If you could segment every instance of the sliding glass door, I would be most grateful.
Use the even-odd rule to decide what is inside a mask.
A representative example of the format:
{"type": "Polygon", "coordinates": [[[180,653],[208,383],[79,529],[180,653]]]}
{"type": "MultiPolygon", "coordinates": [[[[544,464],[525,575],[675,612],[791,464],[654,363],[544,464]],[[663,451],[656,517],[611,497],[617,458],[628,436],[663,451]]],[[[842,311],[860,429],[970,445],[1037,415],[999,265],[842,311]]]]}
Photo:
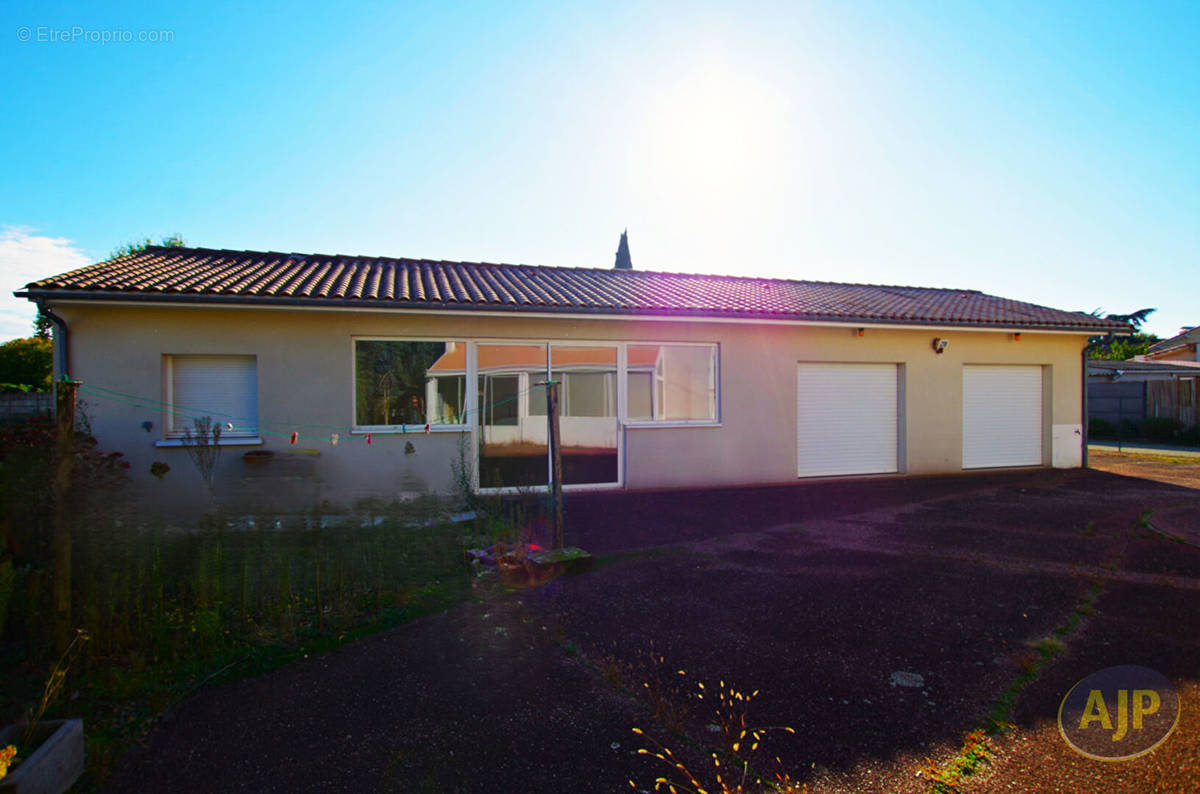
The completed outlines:
{"type": "Polygon", "coordinates": [[[619,483],[617,403],[617,349],[615,345],[479,344],[477,348],[479,440],[478,449],[479,485],[483,488],[513,488],[546,486],[550,478],[546,389],[545,382],[551,378],[559,383],[559,407],[564,485],[619,483]]]}
{"type": "Polygon", "coordinates": [[[479,443],[478,448],[479,482],[481,488],[501,488],[545,486],[549,480],[547,430],[544,405],[545,391],[544,383],[548,378],[547,345],[502,345],[480,344],[478,350],[479,443]],[[543,405],[541,416],[531,413],[531,404],[539,403],[543,405]]]}
{"type": "Polygon", "coordinates": [[[618,457],[617,388],[617,350],[615,346],[582,346],[552,345],[550,350],[552,379],[559,383],[561,445],[564,484],[605,484],[619,482],[618,457]]]}

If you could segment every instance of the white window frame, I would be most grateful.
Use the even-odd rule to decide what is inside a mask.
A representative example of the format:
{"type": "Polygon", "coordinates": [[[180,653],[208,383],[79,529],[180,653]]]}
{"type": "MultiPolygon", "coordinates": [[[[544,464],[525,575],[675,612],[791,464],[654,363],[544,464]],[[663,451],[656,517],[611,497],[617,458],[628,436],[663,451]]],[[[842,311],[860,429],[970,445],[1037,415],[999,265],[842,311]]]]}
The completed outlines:
{"type": "MultiPolygon", "coordinates": [[[[549,362],[553,346],[587,347],[591,346],[615,348],[617,353],[616,374],[616,415],[614,419],[619,429],[697,428],[722,426],[721,347],[719,342],[655,340],[569,339],[525,336],[513,338],[480,337],[452,339],[418,335],[351,335],[349,347],[351,390],[349,408],[353,435],[424,432],[424,425],[365,426],[355,424],[357,406],[356,341],[401,341],[432,342],[463,341],[466,346],[466,378],[464,423],[451,425],[431,425],[430,432],[467,433],[470,439],[472,464],[471,471],[472,487],[483,493],[515,493],[526,489],[513,487],[479,488],[477,455],[478,435],[478,349],[480,345],[520,346],[525,345],[545,346],[549,362]],[[680,346],[709,348],[711,352],[710,384],[713,390],[714,418],[691,420],[630,420],[628,416],[628,349],[629,345],[642,346],[680,346]]],[[[623,440],[618,440],[618,477],[616,483],[564,484],[564,490],[597,490],[622,488],[625,482],[626,464],[623,440]]],[[[519,414],[528,416],[529,399],[517,400],[519,414]]],[[[528,392],[528,373],[523,373],[521,387],[528,392]]]]}
{"type": "MultiPolygon", "coordinates": [[[[678,420],[630,419],[626,413],[621,413],[623,424],[628,427],[637,429],[650,428],[691,427],[718,427],[722,426],[720,369],[721,363],[720,344],[715,342],[631,341],[621,343],[626,358],[622,363],[625,382],[620,384],[622,399],[622,412],[628,412],[627,399],[627,346],[707,347],[712,351],[712,366],[709,373],[710,385],[713,391],[713,419],[678,420]]],[[[652,406],[657,405],[659,383],[663,382],[665,387],[665,375],[660,376],[657,370],[652,374],[652,406]]]]}
{"type": "MultiPolygon", "coordinates": [[[[404,434],[423,433],[426,425],[411,423],[384,425],[358,424],[357,419],[357,345],[358,341],[447,343],[452,342],[463,344],[465,352],[464,390],[462,418],[467,420],[477,400],[475,396],[477,389],[470,374],[475,368],[473,341],[464,338],[452,339],[437,337],[407,335],[401,336],[380,336],[352,335],[350,341],[350,363],[351,393],[350,397],[351,435],[385,434],[404,434]]],[[[472,430],[470,420],[451,424],[430,424],[430,433],[460,433],[472,430]]]]}
{"type": "MultiPolygon", "coordinates": [[[[617,356],[616,369],[616,414],[613,418],[618,431],[617,452],[617,478],[615,482],[563,484],[563,491],[613,490],[622,488],[625,480],[625,449],[619,432],[625,427],[624,417],[625,411],[626,341],[607,339],[566,339],[521,337],[517,338],[475,338],[468,341],[468,384],[478,384],[478,346],[539,346],[545,348],[547,360],[546,377],[552,372],[552,352],[554,346],[615,348],[617,356]]],[[[548,490],[548,485],[528,486],[506,486],[483,488],[479,486],[478,441],[478,422],[472,421],[469,427],[472,449],[472,487],[482,494],[511,494],[529,491],[539,492],[548,490]]],[[[520,417],[529,418],[530,388],[529,372],[521,372],[520,387],[527,397],[517,401],[520,417]]],[[[471,395],[473,407],[477,405],[477,388],[471,395]]],[[[551,462],[547,455],[547,476],[549,480],[551,462]]]]}

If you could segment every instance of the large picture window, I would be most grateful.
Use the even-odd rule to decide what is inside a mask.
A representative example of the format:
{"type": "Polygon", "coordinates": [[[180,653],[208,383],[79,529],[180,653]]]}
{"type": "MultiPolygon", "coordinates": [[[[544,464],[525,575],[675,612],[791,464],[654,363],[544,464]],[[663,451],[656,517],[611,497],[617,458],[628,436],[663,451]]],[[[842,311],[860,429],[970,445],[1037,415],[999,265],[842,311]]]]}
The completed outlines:
{"type": "Polygon", "coordinates": [[[624,424],[642,427],[716,424],[719,420],[719,345],[711,343],[523,340],[436,341],[354,338],[354,421],[357,432],[411,432],[426,425],[471,433],[475,464],[473,479],[482,489],[544,487],[549,482],[551,465],[547,416],[547,383],[557,383],[562,476],[564,485],[608,485],[622,482],[621,436],[624,424]]]}
{"type": "Polygon", "coordinates": [[[382,340],[355,340],[355,424],[359,427],[386,427],[454,425],[463,425],[466,394],[466,344],[460,341],[439,342],[382,340]]]}
{"type": "Polygon", "coordinates": [[[646,345],[630,344],[627,348],[627,389],[628,420],[633,422],[717,422],[717,349],[715,345],[688,345],[672,344],[646,345]]]}

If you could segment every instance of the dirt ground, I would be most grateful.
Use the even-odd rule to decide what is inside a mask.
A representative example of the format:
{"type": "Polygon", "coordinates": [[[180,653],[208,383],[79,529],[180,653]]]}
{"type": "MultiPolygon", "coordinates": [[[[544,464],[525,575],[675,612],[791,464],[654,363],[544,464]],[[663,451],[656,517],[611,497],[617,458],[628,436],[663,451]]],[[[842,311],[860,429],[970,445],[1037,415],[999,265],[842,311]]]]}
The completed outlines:
{"type": "Polygon", "coordinates": [[[1094,469],[1119,475],[1151,480],[1195,489],[1200,487],[1200,457],[1176,457],[1168,455],[1120,453],[1091,450],[1089,454],[1089,466],[1094,469]]]}
{"type": "Polygon", "coordinates": [[[745,712],[749,726],[778,726],[750,756],[755,771],[769,777],[779,768],[814,792],[928,792],[918,767],[924,757],[947,761],[1037,656],[1031,649],[1064,625],[1063,648],[1021,692],[1011,716],[1016,732],[996,740],[990,766],[961,790],[985,792],[1191,792],[1200,773],[1200,547],[1174,540],[1153,526],[1156,511],[1200,511],[1200,465],[1093,455],[1095,469],[807,484],[774,488],[570,495],[567,539],[599,553],[596,570],[516,592],[480,588],[476,600],[264,676],[215,687],[183,703],[123,765],[110,785],[113,791],[202,791],[609,792],[652,789],[657,776],[685,777],[638,749],[667,745],[689,769],[712,779],[712,753],[729,750],[721,726],[745,712]],[[1076,681],[1112,664],[1144,664],[1168,676],[1181,693],[1183,719],[1169,739],[1146,757],[1116,764],[1089,760],[1066,747],[1054,724],[1060,700],[1076,681]],[[756,697],[724,703],[718,692],[733,689],[756,697]]]}

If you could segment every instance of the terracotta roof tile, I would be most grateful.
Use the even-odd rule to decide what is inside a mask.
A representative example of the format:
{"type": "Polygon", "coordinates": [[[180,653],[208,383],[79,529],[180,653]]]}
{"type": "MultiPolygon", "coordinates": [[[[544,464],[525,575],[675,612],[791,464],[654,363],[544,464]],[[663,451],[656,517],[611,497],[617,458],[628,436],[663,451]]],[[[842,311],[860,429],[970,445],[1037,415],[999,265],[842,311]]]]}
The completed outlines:
{"type": "Polygon", "coordinates": [[[280,303],[375,304],[383,308],[493,309],[519,311],[761,318],[858,323],[936,324],[993,327],[1129,331],[1127,326],[1079,312],[1069,312],[965,290],[837,283],[607,269],[570,268],[290,253],[153,247],[30,284],[19,295],[30,297],[280,303]]]}

